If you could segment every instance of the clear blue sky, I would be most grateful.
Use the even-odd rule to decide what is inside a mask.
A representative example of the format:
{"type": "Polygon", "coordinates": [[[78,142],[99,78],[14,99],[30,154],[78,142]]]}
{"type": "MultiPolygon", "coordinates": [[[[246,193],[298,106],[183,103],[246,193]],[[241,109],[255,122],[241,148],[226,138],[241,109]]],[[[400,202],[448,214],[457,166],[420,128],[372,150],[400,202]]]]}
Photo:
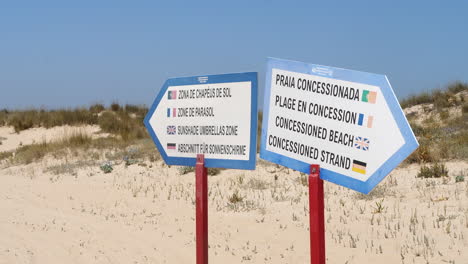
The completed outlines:
{"type": "Polygon", "coordinates": [[[49,108],[83,106],[96,102],[109,103],[115,100],[121,103],[150,104],[164,81],[171,77],[236,72],[259,71],[259,90],[263,93],[265,63],[268,56],[383,74],[387,75],[398,97],[441,87],[454,80],[468,81],[468,1],[229,1],[86,1],[18,1],[0,2],[0,108],[45,107],[49,108]]]}

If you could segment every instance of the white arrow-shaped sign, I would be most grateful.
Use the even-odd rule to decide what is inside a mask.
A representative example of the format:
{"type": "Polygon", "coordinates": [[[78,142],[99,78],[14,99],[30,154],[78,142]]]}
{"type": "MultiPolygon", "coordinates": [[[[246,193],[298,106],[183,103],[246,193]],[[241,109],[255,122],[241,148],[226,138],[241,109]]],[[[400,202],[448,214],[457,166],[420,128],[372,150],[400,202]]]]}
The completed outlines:
{"type": "Polygon", "coordinates": [[[257,73],[249,73],[242,73],[174,78],[166,81],[145,118],[144,122],[158,149],[167,164],[176,165],[195,166],[196,154],[205,154],[205,166],[222,168],[255,169],[256,149],[257,106],[257,73]]]}
{"type": "Polygon", "coordinates": [[[322,167],[321,178],[364,193],[370,192],[384,177],[417,148],[418,144],[388,81],[386,76],[375,74],[278,59],[269,59],[267,69],[264,108],[264,115],[260,156],[264,159],[307,173],[311,164],[318,164],[322,167]]]}

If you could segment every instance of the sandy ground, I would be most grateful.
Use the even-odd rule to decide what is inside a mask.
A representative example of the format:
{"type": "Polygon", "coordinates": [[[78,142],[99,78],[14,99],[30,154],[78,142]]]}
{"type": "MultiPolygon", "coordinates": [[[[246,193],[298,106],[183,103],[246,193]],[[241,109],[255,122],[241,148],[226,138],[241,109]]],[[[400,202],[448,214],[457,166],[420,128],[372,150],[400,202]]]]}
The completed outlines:
{"type": "MultiPolygon", "coordinates": [[[[195,219],[194,172],[181,175],[177,166],[168,167],[160,160],[152,163],[148,161],[133,165],[115,164],[113,173],[104,174],[97,164],[83,157],[74,159],[54,160],[48,158],[38,163],[0,168],[0,263],[195,263],[195,219]]],[[[456,183],[453,176],[468,172],[468,162],[454,161],[446,163],[450,177],[446,179],[419,179],[415,177],[419,169],[418,165],[398,168],[382,182],[371,196],[365,196],[331,183],[325,183],[325,207],[327,263],[468,263],[468,180],[456,183]],[[380,201],[384,210],[376,212],[380,201]]],[[[308,200],[308,188],[301,180],[301,174],[260,160],[255,171],[225,170],[218,175],[209,177],[209,245],[210,263],[309,263],[308,200]],[[230,198],[236,191],[242,199],[236,203],[230,202],[230,198]]]]}
{"type": "Polygon", "coordinates": [[[5,151],[11,151],[23,145],[27,145],[36,143],[47,142],[51,142],[56,141],[61,139],[67,135],[71,135],[78,132],[86,134],[93,135],[93,137],[106,136],[109,134],[97,134],[100,130],[99,126],[95,125],[94,126],[88,125],[78,127],[68,126],[63,126],[55,127],[47,129],[42,127],[29,129],[15,133],[13,127],[0,127],[0,152],[5,151]]]}

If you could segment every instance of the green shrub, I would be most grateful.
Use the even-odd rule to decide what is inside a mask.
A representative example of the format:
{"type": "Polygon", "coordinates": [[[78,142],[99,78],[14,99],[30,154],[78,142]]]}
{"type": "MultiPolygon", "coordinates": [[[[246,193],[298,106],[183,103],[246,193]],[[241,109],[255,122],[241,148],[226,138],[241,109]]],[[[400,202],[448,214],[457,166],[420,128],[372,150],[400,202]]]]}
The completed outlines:
{"type": "Polygon", "coordinates": [[[464,182],[465,178],[465,176],[463,172],[460,172],[460,174],[455,176],[455,181],[456,183],[460,182],[464,182]]]}
{"type": "Polygon", "coordinates": [[[447,177],[448,175],[448,171],[444,164],[443,164],[436,163],[431,166],[424,166],[426,165],[421,166],[420,170],[418,173],[417,177],[420,178],[434,178],[447,177]]]}
{"type": "Polygon", "coordinates": [[[108,161],[108,162],[103,163],[100,167],[100,168],[105,174],[110,173],[113,171],[113,167],[111,162],[108,161]]]}

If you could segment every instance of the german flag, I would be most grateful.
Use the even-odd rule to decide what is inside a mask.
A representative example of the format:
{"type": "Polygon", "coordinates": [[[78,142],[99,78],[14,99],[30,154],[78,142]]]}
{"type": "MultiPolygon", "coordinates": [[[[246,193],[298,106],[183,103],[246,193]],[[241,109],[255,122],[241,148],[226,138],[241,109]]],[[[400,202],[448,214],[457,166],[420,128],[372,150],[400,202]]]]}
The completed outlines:
{"type": "Polygon", "coordinates": [[[353,162],[352,171],[363,174],[366,174],[366,166],[367,164],[363,162],[355,160],[353,160],[353,162]]]}
{"type": "Polygon", "coordinates": [[[176,148],[176,143],[167,143],[167,149],[170,150],[175,150],[176,148]]]}

